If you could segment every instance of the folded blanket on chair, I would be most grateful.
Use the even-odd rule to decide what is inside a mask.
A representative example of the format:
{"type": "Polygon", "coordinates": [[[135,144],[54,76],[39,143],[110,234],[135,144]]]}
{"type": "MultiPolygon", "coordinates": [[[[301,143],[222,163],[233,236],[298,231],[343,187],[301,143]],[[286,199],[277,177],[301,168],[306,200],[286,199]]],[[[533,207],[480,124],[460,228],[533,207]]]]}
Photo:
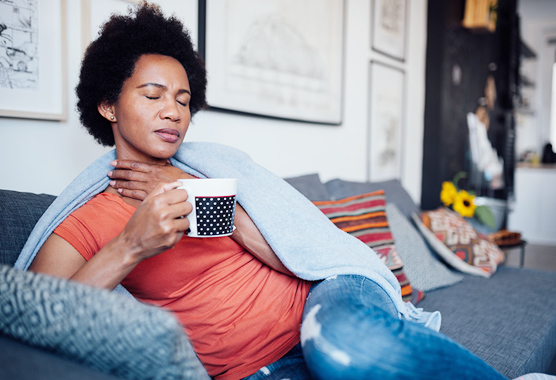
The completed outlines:
{"type": "MultiPolygon", "coordinates": [[[[305,197],[279,177],[253,162],[245,153],[223,145],[197,142],[183,144],[171,161],[173,165],[192,175],[202,178],[238,178],[237,200],[250,216],[276,254],[287,268],[300,278],[313,281],[343,274],[355,274],[362,275],[375,282],[385,290],[403,317],[422,323],[434,329],[438,329],[440,317],[437,312],[431,315],[404,303],[401,297],[399,284],[392,272],[383,264],[375,253],[364,243],[339,229],[305,197]]],[[[53,203],[36,225],[14,266],[20,269],[27,269],[42,245],[53,231],[68,215],[102,191],[109,185],[108,171],[114,169],[109,163],[116,158],[115,149],[102,156],[82,172],[62,193],[53,203]]]]}

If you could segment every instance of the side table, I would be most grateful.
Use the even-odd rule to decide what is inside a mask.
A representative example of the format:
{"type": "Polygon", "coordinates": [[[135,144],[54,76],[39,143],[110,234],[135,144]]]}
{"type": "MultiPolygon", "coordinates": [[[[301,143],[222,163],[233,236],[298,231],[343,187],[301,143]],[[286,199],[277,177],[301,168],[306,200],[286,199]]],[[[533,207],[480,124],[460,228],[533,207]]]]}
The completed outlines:
{"type": "Polygon", "coordinates": [[[520,248],[520,266],[522,269],[524,265],[525,249],[527,242],[526,240],[521,240],[517,242],[512,244],[506,245],[499,245],[499,248],[505,252],[506,254],[511,250],[515,249],[520,248]]]}

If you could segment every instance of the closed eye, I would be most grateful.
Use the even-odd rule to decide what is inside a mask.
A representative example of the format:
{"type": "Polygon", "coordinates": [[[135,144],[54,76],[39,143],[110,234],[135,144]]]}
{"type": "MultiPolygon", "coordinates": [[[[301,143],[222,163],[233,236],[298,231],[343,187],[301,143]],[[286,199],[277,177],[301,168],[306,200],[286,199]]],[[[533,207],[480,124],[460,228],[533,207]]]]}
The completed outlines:
{"type": "Polygon", "coordinates": [[[144,96],[148,99],[155,100],[160,98],[157,96],[144,96]]]}

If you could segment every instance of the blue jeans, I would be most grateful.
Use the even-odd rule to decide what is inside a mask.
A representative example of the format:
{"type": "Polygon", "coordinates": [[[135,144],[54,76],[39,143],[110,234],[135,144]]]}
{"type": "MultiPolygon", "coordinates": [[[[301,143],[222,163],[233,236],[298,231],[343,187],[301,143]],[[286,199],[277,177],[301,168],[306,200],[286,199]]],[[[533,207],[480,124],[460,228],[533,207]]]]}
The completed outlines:
{"type": "Polygon", "coordinates": [[[373,379],[428,379],[501,380],[505,378],[482,360],[448,337],[415,323],[398,319],[395,307],[385,291],[372,281],[360,276],[350,275],[336,277],[316,283],[311,289],[305,305],[301,330],[301,342],[283,357],[246,378],[250,380],[275,380],[287,378],[291,380],[334,379],[366,380],[373,379]]]}

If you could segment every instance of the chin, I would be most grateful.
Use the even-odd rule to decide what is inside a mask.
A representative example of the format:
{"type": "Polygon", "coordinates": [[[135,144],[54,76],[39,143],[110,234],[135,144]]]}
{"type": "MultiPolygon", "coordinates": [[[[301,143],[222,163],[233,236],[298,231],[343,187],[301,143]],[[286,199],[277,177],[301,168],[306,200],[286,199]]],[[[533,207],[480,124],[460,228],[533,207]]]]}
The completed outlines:
{"type": "Polygon", "coordinates": [[[152,156],[154,159],[165,160],[166,160],[174,156],[176,153],[178,149],[177,149],[170,151],[158,152],[157,154],[153,154],[152,156]]]}
{"type": "Polygon", "coordinates": [[[182,143],[182,141],[169,144],[171,143],[156,144],[152,144],[149,146],[144,146],[144,152],[154,159],[165,160],[170,158],[174,156],[178,150],[182,143]]]}

